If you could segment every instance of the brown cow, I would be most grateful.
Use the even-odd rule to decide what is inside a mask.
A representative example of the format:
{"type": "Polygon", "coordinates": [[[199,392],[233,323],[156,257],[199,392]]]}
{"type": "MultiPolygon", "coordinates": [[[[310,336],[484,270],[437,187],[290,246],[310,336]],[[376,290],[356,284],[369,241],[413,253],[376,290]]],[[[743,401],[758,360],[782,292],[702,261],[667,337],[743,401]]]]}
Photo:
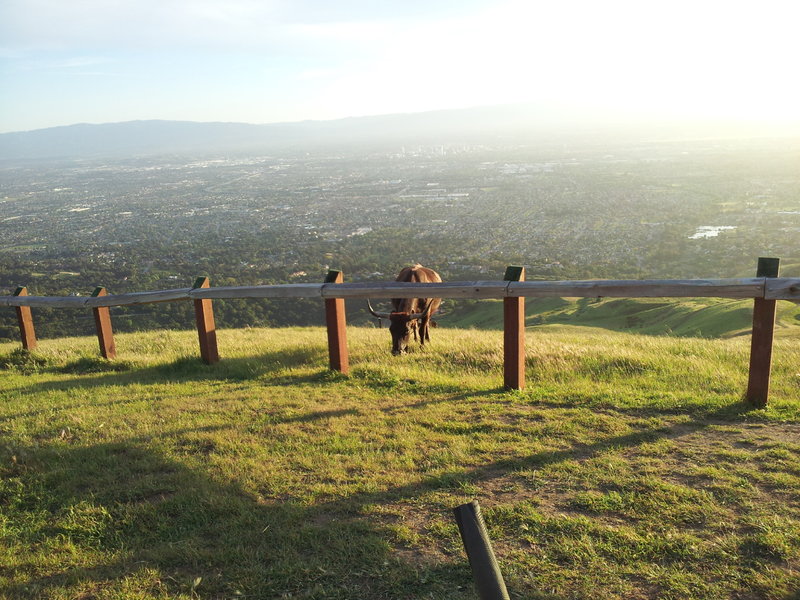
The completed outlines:
{"type": "MultiPolygon", "coordinates": [[[[374,317],[390,320],[390,331],[392,335],[392,354],[397,355],[406,353],[412,331],[416,341],[418,332],[420,344],[424,346],[425,342],[430,340],[429,331],[432,316],[441,304],[441,298],[395,298],[391,300],[393,308],[392,313],[380,313],[373,310],[368,300],[368,308],[374,317]]],[[[396,278],[396,282],[425,283],[437,283],[442,281],[438,273],[419,264],[404,268],[396,278]]]]}

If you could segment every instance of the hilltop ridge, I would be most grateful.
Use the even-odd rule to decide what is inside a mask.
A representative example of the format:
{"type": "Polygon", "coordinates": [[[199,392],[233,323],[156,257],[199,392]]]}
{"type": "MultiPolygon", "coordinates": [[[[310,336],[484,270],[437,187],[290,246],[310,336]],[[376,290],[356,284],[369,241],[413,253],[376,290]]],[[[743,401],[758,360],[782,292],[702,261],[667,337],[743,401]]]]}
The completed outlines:
{"type": "MultiPolygon", "coordinates": [[[[526,302],[526,326],[533,331],[538,327],[548,325],[569,325],[640,334],[663,336],[723,338],[749,334],[752,327],[752,301],[709,298],[670,299],[666,298],[642,299],[607,298],[603,299],[528,298],[526,302]]],[[[446,327],[473,327],[481,329],[503,329],[502,312],[489,301],[450,304],[452,313],[440,319],[440,325],[446,327]]],[[[800,306],[789,302],[779,302],[775,334],[780,337],[800,337],[800,306]]]]}

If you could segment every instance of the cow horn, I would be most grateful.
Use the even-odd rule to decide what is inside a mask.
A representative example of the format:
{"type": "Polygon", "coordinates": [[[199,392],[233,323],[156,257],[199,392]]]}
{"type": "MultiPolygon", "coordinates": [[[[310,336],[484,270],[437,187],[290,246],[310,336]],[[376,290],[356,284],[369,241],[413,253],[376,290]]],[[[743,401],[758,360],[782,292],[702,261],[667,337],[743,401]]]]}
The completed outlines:
{"type": "MultiPolygon", "coordinates": [[[[437,309],[436,314],[438,319],[444,318],[449,316],[453,311],[451,307],[449,310],[446,307],[443,311],[443,307],[445,306],[444,300],[437,309]]],[[[448,307],[449,309],[449,304],[448,307]]]]}
{"type": "Polygon", "coordinates": [[[379,319],[389,319],[390,317],[390,313],[388,312],[381,313],[377,312],[373,309],[369,300],[370,299],[367,299],[367,303],[369,312],[375,317],[379,319]]]}
{"type": "Polygon", "coordinates": [[[428,303],[426,309],[421,313],[412,313],[409,317],[410,320],[424,319],[429,313],[433,304],[432,298],[428,303]]]}

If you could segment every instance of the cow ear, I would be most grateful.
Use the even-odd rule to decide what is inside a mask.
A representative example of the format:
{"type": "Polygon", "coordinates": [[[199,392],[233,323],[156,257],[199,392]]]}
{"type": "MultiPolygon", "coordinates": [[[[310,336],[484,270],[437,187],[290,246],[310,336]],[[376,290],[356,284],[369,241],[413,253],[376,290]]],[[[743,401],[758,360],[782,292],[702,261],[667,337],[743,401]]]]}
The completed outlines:
{"type": "Polygon", "coordinates": [[[438,327],[438,323],[436,321],[432,320],[430,320],[429,323],[430,326],[435,328],[438,327]]]}

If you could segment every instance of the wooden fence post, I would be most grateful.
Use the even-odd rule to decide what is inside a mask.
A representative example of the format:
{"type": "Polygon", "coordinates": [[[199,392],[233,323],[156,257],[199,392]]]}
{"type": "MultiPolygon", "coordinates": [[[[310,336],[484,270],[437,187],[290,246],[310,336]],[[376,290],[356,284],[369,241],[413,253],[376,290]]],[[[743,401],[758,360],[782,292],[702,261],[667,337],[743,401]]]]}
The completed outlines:
{"type": "MultiPolygon", "coordinates": [[[[201,359],[207,364],[213,364],[220,361],[217,345],[215,324],[211,299],[194,299],[194,304],[195,314],[199,340],[201,359]]],[[[205,288],[211,287],[208,277],[198,277],[194,283],[192,289],[205,288]]]]}
{"type": "MultiPolygon", "coordinates": [[[[22,346],[25,350],[32,350],[36,348],[37,342],[32,317],[31,309],[27,306],[20,306],[15,308],[19,323],[22,346]]],[[[23,286],[17,288],[13,295],[16,296],[28,296],[27,288],[23,286]]]]}
{"type": "MultiPolygon", "coordinates": [[[[346,334],[345,301],[341,298],[326,298],[325,303],[325,308],[329,355],[330,370],[338,371],[346,375],[349,373],[349,359],[346,334]]],[[[343,283],[343,271],[329,270],[324,283],[343,283]]]]}
{"type": "MultiPolygon", "coordinates": [[[[114,340],[109,307],[93,307],[92,310],[96,327],[100,350],[102,357],[110,360],[116,358],[116,350],[114,340]]],[[[101,286],[95,288],[90,297],[99,297],[107,295],[107,290],[101,286]]]]}
{"type": "MultiPolygon", "coordinates": [[[[758,407],[763,407],[767,405],[769,392],[773,342],[777,301],[757,297],[754,301],[752,336],[748,386],[745,399],[751,404],[758,407]]],[[[760,257],[758,261],[757,277],[779,277],[780,258],[768,258],[760,257]]]]}
{"type": "MultiPolygon", "coordinates": [[[[525,386],[525,348],[524,344],[525,324],[525,318],[524,297],[507,297],[503,299],[504,309],[504,385],[506,389],[522,390],[525,386]]],[[[504,276],[504,281],[525,281],[525,269],[521,266],[508,266],[504,276]]]]}

